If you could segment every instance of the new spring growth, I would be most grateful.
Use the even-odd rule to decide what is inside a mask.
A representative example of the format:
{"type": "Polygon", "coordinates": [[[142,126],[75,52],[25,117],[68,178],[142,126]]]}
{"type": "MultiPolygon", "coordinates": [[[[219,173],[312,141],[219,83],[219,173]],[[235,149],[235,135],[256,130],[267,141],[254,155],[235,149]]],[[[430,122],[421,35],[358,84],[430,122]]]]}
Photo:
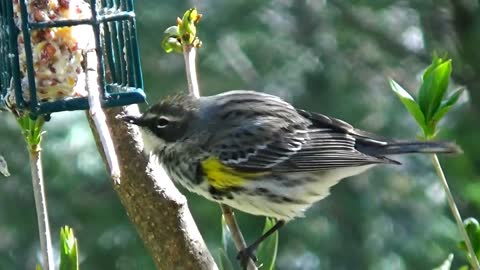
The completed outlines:
{"type": "MultiPolygon", "coordinates": [[[[393,80],[390,80],[390,85],[392,89],[397,95],[406,108],[416,121],[423,131],[423,138],[429,140],[433,139],[438,132],[437,125],[438,123],[459,99],[465,89],[460,88],[452,92],[449,96],[445,98],[452,69],[452,63],[450,59],[442,58],[434,55],[432,63],[425,71],[422,77],[423,81],[416,101],[409,93],[393,80]]],[[[464,224],[459,212],[438,159],[436,155],[432,155],[433,164],[446,195],[448,204],[462,236],[463,240],[460,245],[464,250],[468,251],[468,258],[473,269],[480,270],[480,264],[478,258],[480,247],[480,230],[477,222],[472,219],[468,219],[464,224]]]]}
{"type": "Polygon", "coordinates": [[[44,116],[40,116],[35,119],[31,119],[29,115],[25,113],[25,115],[18,117],[17,121],[21,129],[23,135],[28,146],[30,151],[39,151],[42,138],[42,135],[46,132],[41,130],[45,122],[44,116]]]}
{"type": "Polygon", "coordinates": [[[423,131],[423,137],[426,139],[431,139],[435,137],[438,132],[437,127],[438,123],[459,99],[465,89],[460,88],[452,92],[449,96],[445,98],[452,69],[452,60],[434,56],[432,63],[425,71],[422,78],[423,81],[418,93],[417,101],[404,89],[397,83],[390,78],[390,85],[392,89],[397,95],[406,108],[416,121],[423,131]]]}
{"type": "Polygon", "coordinates": [[[171,52],[182,53],[182,48],[181,41],[179,37],[179,35],[178,26],[171,26],[166,29],[164,33],[164,37],[161,44],[165,52],[169,53],[171,52]]]}
{"type": "Polygon", "coordinates": [[[164,32],[164,36],[162,40],[162,46],[164,50],[168,53],[173,52],[182,53],[182,46],[192,46],[198,48],[201,46],[201,42],[196,33],[196,26],[199,22],[202,16],[195,8],[191,8],[184,13],[182,19],[177,17],[177,25],[168,27],[164,32]]]}
{"type": "MultiPolygon", "coordinates": [[[[474,218],[470,217],[465,220],[464,223],[465,228],[470,239],[475,253],[477,257],[480,257],[480,226],[478,221],[474,218]]],[[[468,249],[466,244],[465,241],[461,241],[459,244],[460,249],[464,250],[464,251],[468,252],[468,249]]]]}
{"type": "Polygon", "coordinates": [[[59,270],[78,270],[79,268],[78,255],[78,251],[77,240],[72,229],[72,228],[65,226],[60,229],[60,263],[59,270]]]}

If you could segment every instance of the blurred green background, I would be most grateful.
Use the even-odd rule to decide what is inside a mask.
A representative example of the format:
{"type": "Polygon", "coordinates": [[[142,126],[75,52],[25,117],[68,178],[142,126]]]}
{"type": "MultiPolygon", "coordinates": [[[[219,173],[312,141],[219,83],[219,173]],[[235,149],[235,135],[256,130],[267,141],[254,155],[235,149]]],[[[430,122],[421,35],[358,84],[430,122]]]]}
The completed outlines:
{"type": "MultiPolygon", "coordinates": [[[[139,39],[146,89],[150,104],[168,94],[186,90],[183,56],[165,54],[160,47],[161,32],[189,7],[196,6],[203,15],[199,35],[203,42],[198,58],[200,86],[204,96],[234,89],[254,89],[281,96],[299,107],[320,112],[346,120],[361,128],[387,136],[403,139],[413,139],[420,132],[396,96],[389,90],[388,77],[393,78],[412,91],[418,88],[421,72],[429,64],[432,51],[446,52],[453,58],[454,82],[451,87],[466,86],[468,93],[443,123],[440,138],[456,141],[464,150],[464,155],[457,157],[445,157],[441,160],[463,217],[473,216],[480,218],[480,81],[480,9],[478,0],[353,0],[259,0],[253,1],[234,0],[170,1],[136,0],[139,39]]],[[[333,188],[331,196],[312,207],[306,214],[306,218],[294,220],[281,230],[277,269],[431,269],[442,262],[450,252],[456,253],[455,266],[465,263],[465,257],[456,249],[459,236],[429,158],[424,156],[400,157],[404,165],[378,168],[342,182],[333,188]]],[[[57,245],[60,226],[66,224],[74,228],[79,244],[81,269],[154,269],[153,264],[112,189],[83,113],[55,113],[48,125],[44,143],[44,166],[51,226],[57,245]]],[[[0,116],[0,154],[7,160],[12,176],[8,178],[0,176],[0,269],[33,269],[40,256],[34,203],[27,154],[21,134],[13,117],[3,112],[0,116]]],[[[182,190],[188,198],[191,211],[212,253],[217,255],[221,237],[219,206],[182,190]]],[[[263,227],[263,218],[239,214],[239,222],[249,242],[258,237],[263,227]]]]}

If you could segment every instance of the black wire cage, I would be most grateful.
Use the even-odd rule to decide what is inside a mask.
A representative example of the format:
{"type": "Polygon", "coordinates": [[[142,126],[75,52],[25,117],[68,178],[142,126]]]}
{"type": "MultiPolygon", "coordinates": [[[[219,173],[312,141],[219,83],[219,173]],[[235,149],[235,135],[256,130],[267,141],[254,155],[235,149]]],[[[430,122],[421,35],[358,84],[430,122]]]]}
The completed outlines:
{"type": "Polygon", "coordinates": [[[29,113],[33,117],[40,115],[48,115],[54,112],[89,109],[87,93],[71,90],[80,87],[84,91],[82,72],[84,51],[83,44],[90,39],[90,47],[96,50],[98,81],[102,106],[112,107],[144,102],[145,98],[137,39],[133,0],[0,0],[0,107],[10,108],[13,102],[16,110],[29,113]]]}

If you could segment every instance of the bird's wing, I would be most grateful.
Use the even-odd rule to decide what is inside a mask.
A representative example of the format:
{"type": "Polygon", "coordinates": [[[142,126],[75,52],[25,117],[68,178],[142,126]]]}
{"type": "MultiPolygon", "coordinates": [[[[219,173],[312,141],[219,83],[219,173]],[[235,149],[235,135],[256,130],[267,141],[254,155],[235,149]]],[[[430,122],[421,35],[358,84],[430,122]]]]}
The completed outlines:
{"type": "Polygon", "coordinates": [[[249,125],[244,124],[235,128],[230,128],[228,133],[223,132],[221,136],[216,136],[215,143],[210,150],[213,155],[217,156],[223,164],[236,169],[250,171],[261,171],[265,170],[297,172],[306,171],[324,170],[343,167],[360,166],[364,165],[391,162],[389,159],[367,155],[357,150],[356,145],[359,140],[381,144],[386,142],[362,131],[357,130],[345,122],[318,114],[309,113],[305,111],[291,111],[292,118],[278,117],[272,115],[257,113],[255,117],[248,121],[249,125]]]}
{"type": "Polygon", "coordinates": [[[275,96],[251,91],[230,91],[226,93],[207,98],[205,102],[211,102],[212,106],[204,106],[209,108],[207,114],[210,120],[216,117],[211,123],[215,123],[209,132],[212,136],[208,141],[206,149],[209,153],[217,157],[223,163],[229,166],[254,170],[262,170],[271,168],[287,159],[301,148],[307,136],[307,131],[310,121],[298,114],[295,108],[288,103],[275,96]]]}
{"type": "Polygon", "coordinates": [[[328,128],[313,128],[308,131],[309,139],[303,144],[301,149],[287,160],[274,168],[279,171],[310,171],[325,170],[346,167],[351,167],[383,163],[389,163],[394,162],[389,159],[382,157],[376,157],[360,152],[356,147],[358,140],[350,134],[338,131],[328,128]]]}
{"type": "Polygon", "coordinates": [[[298,109],[297,108],[297,112],[303,117],[311,121],[312,127],[317,128],[328,128],[335,131],[351,135],[357,140],[361,141],[363,143],[370,143],[378,145],[387,145],[391,140],[385,138],[375,134],[355,128],[348,123],[342,120],[331,117],[321,114],[298,109]]]}
{"type": "Polygon", "coordinates": [[[230,128],[228,132],[222,132],[221,135],[216,134],[215,144],[211,146],[210,151],[214,156],[218,157],[221,162],[232,167],[243,168],[247,170],[262,170],[271,168],[287,160],[301,149],[305,141],[308,137],[307,129],[300,126],[296,127],[292,123],[288,123],[282,119],[267,116],[258,118],[246,125],[230,128]]]}

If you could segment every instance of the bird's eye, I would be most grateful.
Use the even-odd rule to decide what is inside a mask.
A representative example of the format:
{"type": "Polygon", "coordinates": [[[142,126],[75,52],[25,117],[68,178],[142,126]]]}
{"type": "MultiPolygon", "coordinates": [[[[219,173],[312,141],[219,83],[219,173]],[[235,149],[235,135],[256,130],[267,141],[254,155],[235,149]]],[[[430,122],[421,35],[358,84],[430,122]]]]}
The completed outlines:
{"type": "Polygon", "coordinates": [[[161,117],[157,120],[156,127],[159,128],[163,128],[167,126],[170,122],[167,118],[163,117],[161,117]]]}

